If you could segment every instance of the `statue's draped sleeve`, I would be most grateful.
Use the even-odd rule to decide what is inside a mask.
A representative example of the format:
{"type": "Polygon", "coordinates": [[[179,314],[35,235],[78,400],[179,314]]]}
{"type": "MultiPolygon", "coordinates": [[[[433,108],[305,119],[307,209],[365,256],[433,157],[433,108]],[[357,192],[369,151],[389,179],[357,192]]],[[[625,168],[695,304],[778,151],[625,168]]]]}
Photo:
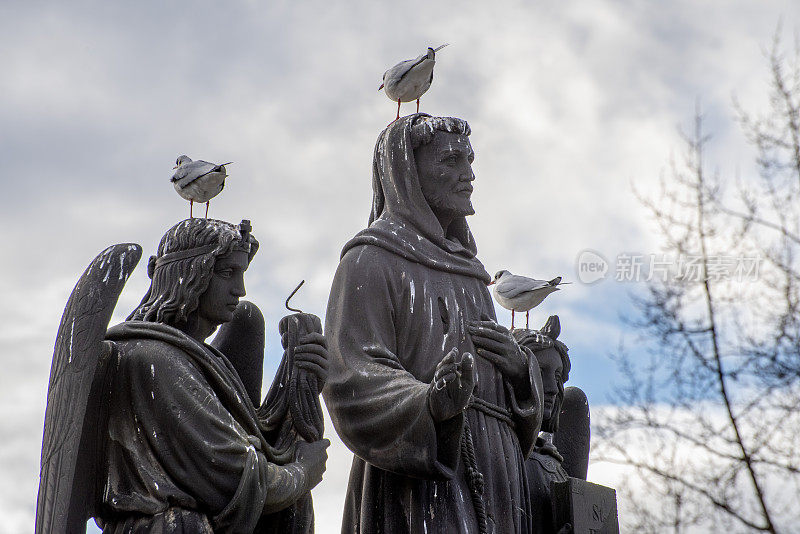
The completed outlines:
{"type": "Polygon", "coordinates": [[[355,454],[370,464],[390,472],[429,479],[443,479],[452,477],[458,463],[463,414],[442,423],[434,422],[428,407],[429,384],[419,380],[404,368],[397,353],[397,300],[396,283],[386,266],[361,257],[356,248],[344,255],[335,276],[326,317],[326,325],[330,354],[330,373],[323,394],[337,432],[355,454]]]}
{"type": "Polygon", "coordinates": [[[221,401],[236,388],[224,392],[227,377],[197,367],[181,349],[152,339],[122,342],[112,391],[108,431],[109,443],[108,452],[109,468],[106,501],[117,513],[132,512],[157,515],[167,505],[206,512],[215,532],[252,532],[262,513],[280,510],[295,501],[306,491],[305,474],[296,464],[280,466],[269,461],[263,450],[262,440],[221,401]]]}

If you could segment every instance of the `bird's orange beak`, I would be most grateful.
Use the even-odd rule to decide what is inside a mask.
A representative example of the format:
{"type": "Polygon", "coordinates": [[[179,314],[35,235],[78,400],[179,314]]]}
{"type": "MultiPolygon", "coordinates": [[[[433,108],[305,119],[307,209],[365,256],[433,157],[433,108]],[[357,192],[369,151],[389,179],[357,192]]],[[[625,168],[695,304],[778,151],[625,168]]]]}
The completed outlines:
{"type": "Polygon", "coordinates": [[[490,286],[495,284],[496,282],[497,281],[493,280],[491,282],[486,285],[489,286],[490,286]]]}
{"type": "Polygon", "coordinates": [[[384,85],[383,82],[378,89],[379,91],[383,89],[384,85]]]}

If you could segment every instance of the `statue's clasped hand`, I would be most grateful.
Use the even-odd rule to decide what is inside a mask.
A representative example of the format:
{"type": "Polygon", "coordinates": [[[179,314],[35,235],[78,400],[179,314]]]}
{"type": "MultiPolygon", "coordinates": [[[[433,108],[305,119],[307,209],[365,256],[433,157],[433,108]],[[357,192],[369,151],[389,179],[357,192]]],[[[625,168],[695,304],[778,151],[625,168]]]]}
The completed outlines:
{"type": "Polygon", "coordinates": [[[530,387],[528,375],[528,357],[518,344],[508,329],[492,320],[472,321],[468,323],[468,331],[476,348],[476,354],[492,363],[510,383],[516,392],[524,398],[530,393],[530,387]]]}
{"type": "Polygon", "coordinates": [[[316,332],[309,332],[299,337],[298,344],[295,348],[294,354],[296,367],[303,369],[317,376],[320,384],[324,384],[327,380],[328,368],[328,353],[325,338],[323,334],[316,332]]]}
{"type": "Polygon", "coordinates": [[[439,363],[435,371],[433,380],[429,389],[428,402],[430,411],[435,421],[444,421],[453,417],[460,413],[468,406],[474,387],[474,357],[469,353],[459,354],[458,348],[453,348],[439,363]]]}

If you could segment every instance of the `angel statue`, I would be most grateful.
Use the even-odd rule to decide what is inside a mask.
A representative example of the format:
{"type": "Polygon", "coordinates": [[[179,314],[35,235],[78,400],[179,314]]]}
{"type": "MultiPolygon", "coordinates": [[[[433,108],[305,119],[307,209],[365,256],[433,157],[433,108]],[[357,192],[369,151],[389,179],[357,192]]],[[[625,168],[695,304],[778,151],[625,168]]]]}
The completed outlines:
{"type": "Polygon", "coordinates": [[[272,389],[260,404],[260,387],[264,350],[264,320],[255,304],[239,301],[245,295],[244,274],[259,247],[246,220],[238,226],[219,220],[187,219],[169,229],[148,264],[151,288],[125,322],[108,329],[108,322],[125,283],[141,257],[142,248],[134,244],[111,245],[89,265],[70,296],[58,332],[49,381],[35,530],[37,534],[85,532],[87,520],[92,517],[105,533],[218,533],[314,532],[310,492],[321,480],[327,456],[318,395],[327,376],[327,352],[319,318],[304,313],[284,317],[279,326],[285,353],[272,389]],[[222,324],[212,344],[204,342],[222,324]]]}
{"type": "Polygon", "coordinates": [[[535,526],[534,531],[541,533],[572,533],[572,525],[560,519],[557,512],[560,504],[553,492],[553,483],[566,483],[570,477],[586,481],[587,476],[589,448],[589,415],[587,399],[582,390],[576,387],[565,388],[564,384],[568,379],[571,366],[567,345],[557,339],[560,333],[560,323],[558,315],[552,315],[541,330],[516,329],[512,332],[518,343],[532,352],[539,364],[544,394],[544,415],[540,434],[526,462],[532,513],[535,526]]]}

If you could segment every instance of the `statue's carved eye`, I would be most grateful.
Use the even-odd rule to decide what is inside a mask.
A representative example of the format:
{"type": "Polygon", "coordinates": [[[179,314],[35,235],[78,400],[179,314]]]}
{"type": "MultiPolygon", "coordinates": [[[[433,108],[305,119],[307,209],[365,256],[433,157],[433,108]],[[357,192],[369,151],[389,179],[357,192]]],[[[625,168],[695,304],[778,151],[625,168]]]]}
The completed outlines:
{"type": "Polygon", "coordinates": [[[228,278],[231,277],[233,273],[233,269],[227,268],[223,268],[225,269],[216,270],[215,273],[219,276],[224,278],[228,278]]]}

